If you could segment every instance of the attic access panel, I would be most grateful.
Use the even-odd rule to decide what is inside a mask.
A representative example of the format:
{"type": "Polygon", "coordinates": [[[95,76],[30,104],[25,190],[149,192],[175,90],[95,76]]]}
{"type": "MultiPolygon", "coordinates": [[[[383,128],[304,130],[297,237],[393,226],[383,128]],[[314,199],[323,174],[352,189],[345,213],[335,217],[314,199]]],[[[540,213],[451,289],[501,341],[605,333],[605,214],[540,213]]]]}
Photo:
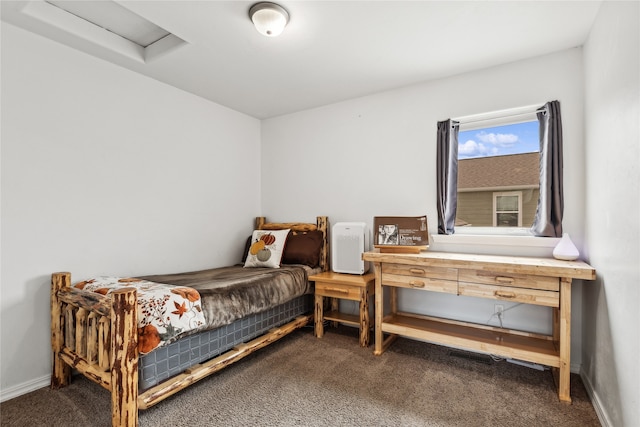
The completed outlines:
{"type": "Polygon", "coordinates": [[[128,40],[144,48],[167,36],[170,32],[145,19],[113,1],[91,1],[87,2],[66,0],[47,0],[48,3],[128,40]]]}
{"type": "Polygon", "coordinates": [[[121,62],[110,54],[115,53],[125,58],[141,63],[147,63],[188,44],[174,34],[112,0],[86,1],[52,0],[32,0],[25,3],[20,9],[23,19],[36,20],[28,24],[46,36],[95,56],[115,62],[121,62]],[[34,22],[39,20],[40,24],[34,22]]]}

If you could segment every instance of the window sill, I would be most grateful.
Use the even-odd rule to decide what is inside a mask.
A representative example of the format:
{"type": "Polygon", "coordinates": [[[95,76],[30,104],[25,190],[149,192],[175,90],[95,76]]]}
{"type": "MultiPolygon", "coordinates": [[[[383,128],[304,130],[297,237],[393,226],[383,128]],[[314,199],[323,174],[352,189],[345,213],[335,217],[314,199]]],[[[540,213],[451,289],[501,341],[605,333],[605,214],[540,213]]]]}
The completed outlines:
{"type": "Polygon", "coordinates": [[[446,252],[479,253],[501,255],[511,255],[545,257],[551,257],[553,250],[560,240],[560,238],[537,237],[529,235],[464,234],[456,234],[450,235],[432,234],[430,250],[446,252]]]}
{"type": "Polygon", "coordinates": [[[537,237],[533,236],[515,235],[467,234],[456,234],[451,235],[431,234],[432,241],[436,243],[455,244],[491,245],[512,246],[519,246],[540,247],[555,248],[561,238],[537,237]]]}

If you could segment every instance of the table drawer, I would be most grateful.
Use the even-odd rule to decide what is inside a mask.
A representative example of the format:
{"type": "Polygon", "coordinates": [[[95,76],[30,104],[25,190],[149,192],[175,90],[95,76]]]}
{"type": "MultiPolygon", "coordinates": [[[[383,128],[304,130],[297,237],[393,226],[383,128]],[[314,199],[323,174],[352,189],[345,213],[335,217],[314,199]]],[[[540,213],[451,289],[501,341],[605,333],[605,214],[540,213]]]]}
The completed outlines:
{"type": "Polygon", "coordinates": [[[330,283],[322,282],[315,282],[315,294],[327,297],[331,297],[335,298],[355,300],[360,300],[360,296],[363,289],[362,287],[345,285],[338,285],[330,283]]]}
{"type": "Polygon", "coordinates": [[[399,264],[386,264],[382,264],[382,271],[383,275],[386,273],[394,275],[402,275],[416,277],[422,277],[438,279],[450,280],[454,281],[458,279],[458,270],[454,268],[434,267],[428,267],[399,264]]]}
{"type": "Polygon", "coordinates": [[[460,282],[458,286],[459,295],[477,297],[516,302],[553,307],[559,307],[559,292],[533,289],[521,288],[506,286],[500,286],[471,283],[460,282]]]}
{"type": "Polygon", "coordinates": [[[536,276],[504,273],[480,270],[473,270],[459,269],[459,282],[478,283],[492,285],[534,289],[538,290],[559,291],[559,279],[555,277],[536,276]]]}
{"type": "Polygon", "coordinates": [[[395,274],[383,273],[382,276],[382,281],[383,285],[415,289],[429,291],[442,292],[446,293],[457,294],[457,281],[453,280],[445,280],[437,278],[411,276],[395,274]]]}

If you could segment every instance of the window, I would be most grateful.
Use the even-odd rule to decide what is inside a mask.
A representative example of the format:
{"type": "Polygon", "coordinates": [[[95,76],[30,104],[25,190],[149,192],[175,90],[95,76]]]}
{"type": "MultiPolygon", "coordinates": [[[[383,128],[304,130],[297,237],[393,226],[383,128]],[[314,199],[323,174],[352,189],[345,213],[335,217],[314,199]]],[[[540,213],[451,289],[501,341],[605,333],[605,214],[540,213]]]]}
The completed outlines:
{"type": "MultiPolygon", "coordinates": [[[[534,106],[524,107],[503,112],[485,114],[470,118],[448,119],[437,123],[436,161],[438,234],[449,235],[454,233],[456,229],[463,230],[472,228],[472,224],[465,220],[463,224],[457,215],[459,187],[459,166],[464,160],[458,158],[458,151],[462,146],[463,155],[467,147],[476,148],[481,146],[463,141],[459,148],[459,136],[469,124],[474,130],[499,126],[503,126],[507,123],[515,124],[529,121],[524,117],[535,116],[538,121],[540,153],[537,155],[539,159],[537,208],[530,228],[525,230],[531,235],[539,237],[560,237],[562,233],[562,222],[564,206],[563,187],[563,147],[562,124],[559,101],[553,100],[538,108],[534,106]]],[[[479,172],[490,171],[498,172],[504,169],[514,169],[512,164],[505,168],[495,164],[491,167],[476,168],[479,172]]],[[[499,142],[504,140],[503,136],[495,135],[479,134],[499,142]]],[[[523,204],[522,215],[524,224],[526,211],[525,205],[527,197],[523,191],[523,204]]],[[[517,227],[491,227],[486,228],[497,230],[519,229],[517,227]]],[[[510,155],[494,156],[494,160],[506,158],[510,155]]],[[[481,190],[488,191],[490,186],[484,186],[481,190]]],[[[504,186],[498,191],[508,191],[504,186]]]]}
{"type": "Polygon", "coordinates": [[[524,116],[528,121],[488,127],[476,127],[470,130],[462,130],[466,124],[461,121],[458,139],[458,176],[456,228],[464,233],[478,231],[478,227],[519,227],[523,233],[532,225],[536,212],[539,193],[539,148],[538,123],[537,119],[531,120],[529,116],[524,116]],[[458,229],[466,226],[465,230],[458,229]]]}

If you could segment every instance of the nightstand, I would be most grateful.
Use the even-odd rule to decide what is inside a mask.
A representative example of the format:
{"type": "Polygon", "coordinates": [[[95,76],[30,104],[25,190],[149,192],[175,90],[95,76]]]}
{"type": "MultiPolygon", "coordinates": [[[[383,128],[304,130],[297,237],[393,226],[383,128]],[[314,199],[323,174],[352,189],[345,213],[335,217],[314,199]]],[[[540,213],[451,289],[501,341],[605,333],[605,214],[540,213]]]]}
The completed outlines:
{"type": "Polygon", "coordinates": [[[375,289],[375,273],[370,273],[362,275],[357,275],[328,272],[309,276],[309,281],[315,281],[315,336],[322,339],[324,332],[323,321],[328,320],[358,326],[360,330],[359,346],[368,347],[370,340],[369,297],[374,295],[375,289]],[[359,316],[339,312],[338,305],[339,299],[359,301],[359,316]],[[324,297],[331,297],[331,311],[324,313],[324,297]]]}

